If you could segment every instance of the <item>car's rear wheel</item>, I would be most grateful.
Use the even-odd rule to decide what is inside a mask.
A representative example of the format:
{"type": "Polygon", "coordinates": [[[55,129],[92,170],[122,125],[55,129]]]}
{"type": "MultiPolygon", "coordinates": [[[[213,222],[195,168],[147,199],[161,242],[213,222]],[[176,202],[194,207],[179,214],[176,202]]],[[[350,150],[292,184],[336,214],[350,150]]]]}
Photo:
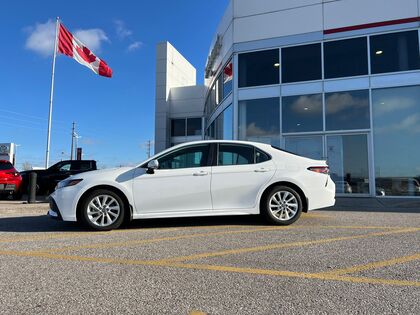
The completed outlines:
{"type": "Polygon", "coordinates": [[[303,208],[303,204],[300,195],[293,189],[287,186],[276,186],[269,191],[263,204],[264,208],[264,213],[269,222],[279,225],[287,225],[291,224],[296,221],[300,217],[303,208]]]}
{"type": "Polygon", "coordinates": [[[81,206],[81,218],[84,224],[93,229],[102,231],[116,229],[123,223],[125,212],[124,202],[122,200],[117,194],[109,190],[101,189],[92,192],[85,198],[81,206]]]}

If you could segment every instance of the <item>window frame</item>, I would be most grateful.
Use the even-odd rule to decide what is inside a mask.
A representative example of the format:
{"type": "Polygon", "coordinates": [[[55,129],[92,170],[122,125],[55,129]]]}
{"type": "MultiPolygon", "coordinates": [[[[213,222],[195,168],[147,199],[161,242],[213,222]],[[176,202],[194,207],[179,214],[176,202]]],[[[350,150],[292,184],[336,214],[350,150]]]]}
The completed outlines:
{"type": "Polygon", "coordinates": [[[223,142],[215,142],[214,145],[212,155],[212,162],[211,166],[214,167],[221,167],[244,166],[255,165],[267,162],[268,161],[272,160],[272,155],[263,150],[253,145],[248,144],[223,142]],[[220,145],[227,145],[236,146],[249,147],[253,149],[253,163],[249,164],[242,164],[236,165],[238,164],[228,165],[219,165],[219,159],[218,159],[220,151],[220,145]],[[268,160],[267,160],[263,162],[256,163],[256,154],[257,150],[260,151],[268,156],[268,160]]]}

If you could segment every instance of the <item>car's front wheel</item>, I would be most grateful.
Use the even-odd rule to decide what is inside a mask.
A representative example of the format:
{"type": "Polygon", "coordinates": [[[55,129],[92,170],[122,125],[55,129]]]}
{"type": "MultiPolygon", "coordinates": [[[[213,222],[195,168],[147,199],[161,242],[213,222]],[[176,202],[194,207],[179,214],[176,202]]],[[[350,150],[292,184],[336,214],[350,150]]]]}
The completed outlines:
{"type": "Polygon", "coordinates": [[[109,190],[101,189],[92,192],[85,198],[81,206],[81,218],[84,224],[93,229],[102,231],[116,229],[123,223],[125,212],[124,203],[119,195],[109,190]]]}
{"type": "Polygon", "coordinates": [[[297,220],[300,216],[303,208],[303,204],[300,195],[293,189],[287,186],[276,186],[271,189],[266,196],[266,197],[262,206],[264,207],[264,213],[267,219],[272,223],[280,225],[287,225],[291,224],[297,220]]]}

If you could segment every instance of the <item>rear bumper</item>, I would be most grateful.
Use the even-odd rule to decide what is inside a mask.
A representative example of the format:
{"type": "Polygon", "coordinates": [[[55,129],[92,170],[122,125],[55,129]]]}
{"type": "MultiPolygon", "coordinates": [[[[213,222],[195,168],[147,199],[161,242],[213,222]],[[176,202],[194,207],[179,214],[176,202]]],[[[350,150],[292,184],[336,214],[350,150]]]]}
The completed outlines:
{"type": "Polygon", "coordinates": [[[0,194],[5,194],[16,193],[19,191],[20,187],[20,182],[14,182],[8,181],[6,182],[0,182],[0,194]]]}
{"type": "Polygon", "coordinates": [[[50,209],[48,211],[47,215],[51,218],[62,221],[63,219],[59,209],[55,201],[51,196],[49,199],[49,205],[50,209]]]}
{"type": "Polygon", "coordinates": [[[317,189],[311,189],[310,193],[308,197],[308,209],[309,211],[323,208],[330,207],[335,205],[335,184],[329,176],[327,182],[321,187],[317,189]]]}

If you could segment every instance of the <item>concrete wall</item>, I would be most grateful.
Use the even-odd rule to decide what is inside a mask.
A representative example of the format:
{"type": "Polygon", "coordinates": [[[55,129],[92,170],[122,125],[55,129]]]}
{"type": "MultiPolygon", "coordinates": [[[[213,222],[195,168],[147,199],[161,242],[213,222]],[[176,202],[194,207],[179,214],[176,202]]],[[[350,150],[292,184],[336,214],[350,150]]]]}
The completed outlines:
{"type": "Polygon", "coordinates": [[[156,89],[155,120],[155,153],[159,152],[166,148],[170,145],[169,141],[170,137],[170,112],[171,108],[169,100],[169,95],[172,88],[187,86],[195,86],[196,82],[196,70],[169,42],[162,42],[157,45],[156,54],[156,89]]]}

